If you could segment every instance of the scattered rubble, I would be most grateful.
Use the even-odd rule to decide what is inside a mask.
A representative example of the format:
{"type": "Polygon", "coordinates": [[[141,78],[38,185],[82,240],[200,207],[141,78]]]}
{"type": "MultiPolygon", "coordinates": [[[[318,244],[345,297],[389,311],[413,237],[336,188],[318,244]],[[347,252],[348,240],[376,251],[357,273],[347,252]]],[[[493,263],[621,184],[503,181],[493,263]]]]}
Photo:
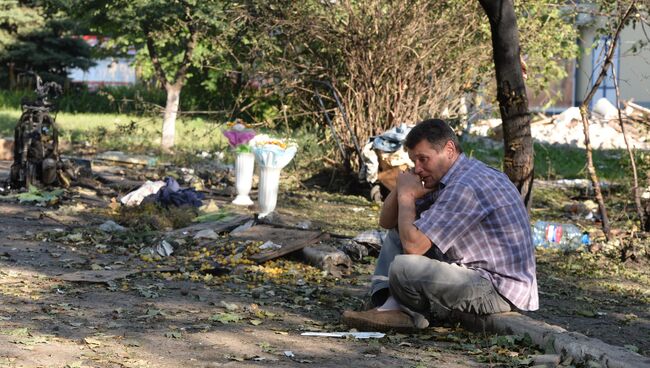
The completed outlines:
{"type": "MultiPolygon", "coordinates": [[[[55,280],[106,284],[110,291],[127,284],[132,275],[144,272],[156,272],[156,277],[163,279],[213,282],[222,276],[248,280],[269,277],[287,278],[288,272],[295,272],[292,286],[300,295],[291,295],[289,307],[308,306],[312,302],[331,304],[326,294],[307,283],[303,273],[281,270],[286,258],[301,260],[318,268],[304,266],[316,274],[340,277],[350,272],[353,260],[361,265],[366,262],[365,257],[379,252],[385,232],[375,230],[362,233],[354,238],[327,234],[319,229],[318,221],[311,222],[302,218],[295,218],[282,222],[272,216],[265,219],[253,218],[250,214],[230,213],[220,207],[229,201],[218,197],[231,195],[221,190],[227,181],[224,173],[203,173],[182,167],[178,181],[185,184],[198,181],[206,183],[204,191],[217,200],[208,204],[190,225],[175,229],[168,228],[154,229],[146,234],[137,230],[134,226],[123,226],[113,221],[107,221],[98,226],[69,233],[37,235],[30,235],[36,240],[47,242],[54,240],[81,249],[89,248],[101,254],[113,252],[124,260],[110,264],[93,260],[90,269],[56,276],[55,280]],[[206,177],[214,181],[208,184],[206,177]],[[142,264],[153,268],[141,268],[142,264]],[[98,227],[104,233],[97,232],[98,227]]],[[[266,322],[264,313],[252,312],[255,308],[231,303],[214,304],[227,309],[212,316],[211,323],[227,324],[242,321],[254,326],[266,322]]],[[[585,216],[595,212],[593,202],[585,201],[567,204],[563,210],[570,215],[585,216]]],[[[348,332],[311,332],[303,335],[364,338],[382,338],[383,334],[348,332]]],[[[132,286],[130,290],[138,291],[141,296],[153,299],[162,293],[158,284],[132,286]]],[[[251,297],[265,299],[283,292],[263,285],[250,291],[251,297]]],[[[559,355],[548,354],[533,357],[534,364],[557,364],[559,355]]],[[[147,179],[158,180],[152,175],[141,173],[123,193],[138,187],[147,179]]],[[[120,174],[102,176],[102,180],[89,186],[93,187],[115,183],[120,174]]],[[[165,317],[162,312],[152,307],[143,315],[146,320],[165,317]]],[[[196,287],[181,289],[181,295],[197,298],[202,297],[196,287]]],[[[67,260],[66,267],[88,268],[90,264],[67,260]]],[[[180,340],[186,332],[174,330],[164,336],[180,340]]],[[[336,331],[341,327],[323,326],[323,331],[336,331]]],[[[67,259],[56,252],[50,252],[53,258],[67,259]]],[[[284,350],[284,356],[295,358],[292,351],[284,350]]],[[[112,204],[119,208],[117,190],[112,204]]],[[[102,196],[97,187],[94,196],[102,196]]]]}
{"type": "Polygon", "coordinates": [[[103,231],[108,233],[117,232],[122,232],[126,231],[126,228],[118,224],[111,220],[108,220],[99,226],[99,229],[103,231]]]}
{"type": "MultiPolygon", "coordinates": [[[[557,115],[535,119],[531,124],[531,132],[533,139],[546,143],[584,147],[585,136],[579,107],[571,107],[557,115]]],[[[589,117],[589,132],[591,147],[598,149],[625,149],[626,147],[618,118],[618,110],[607,99],[600,99],[596,103],[592,112],[589,117]]],[[[626,134],[630,147],[638,149],[650,149],[650,143],[647,139],[650,128],[650,110],[630,102],[624,102],[626,107],[621,111],[626,134]]],[[[502,140],[502,128],[500,119],[488,119],[473,123],[469,128],[468,132],[475,135],[492,137],[497,140],[502,140]]]]}

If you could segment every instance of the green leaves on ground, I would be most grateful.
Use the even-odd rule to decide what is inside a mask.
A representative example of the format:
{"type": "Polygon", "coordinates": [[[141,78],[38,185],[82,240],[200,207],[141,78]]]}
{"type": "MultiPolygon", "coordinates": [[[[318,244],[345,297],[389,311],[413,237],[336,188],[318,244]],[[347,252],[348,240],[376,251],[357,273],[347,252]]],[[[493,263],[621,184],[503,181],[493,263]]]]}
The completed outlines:
{"type": "Polygon", "coordinates": [[[18,199],[20,203],[24,203],[35,202],[42,204],[47,204],[51,205],[56,204],[59,200],[64,191],[63,189],[58,189],[50,191],[46,191],[42,190],[35,186],[30,185],[28,191],[23,193],[11,194],[0,198],[9,199],[18,199]]]}
{"type": "Polygon", "coordinates": [[[238,322],[244,318],[244,317],[237,313],[231,312],[221,312],[213,315],[210,319],[212,321],[219,322],[223,324],[228,324],[232,322],[238,322]]]}

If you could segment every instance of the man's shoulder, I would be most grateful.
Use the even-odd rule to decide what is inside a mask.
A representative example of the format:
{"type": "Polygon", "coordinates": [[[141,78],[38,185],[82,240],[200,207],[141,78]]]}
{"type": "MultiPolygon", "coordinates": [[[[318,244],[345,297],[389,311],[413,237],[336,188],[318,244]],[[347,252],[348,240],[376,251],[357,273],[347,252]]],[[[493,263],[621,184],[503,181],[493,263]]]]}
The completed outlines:
{"type": "Polygon", "coordinates": [[[500,182],[510,182],[506,175],[502,171],[490,166],[483,162],[474,158],[466,158],[463,162],[463,164],[460,168],[458,177],[458,181],[470,186],[478,185],[483,186],[487,184],[494,184],[500,182]]]}
{"type": "Polygon", "coordinates": [[[519,192],[505,173],[482,162],[473,158],[468,158],[459,172],[454,184],[459,187],[463,186],[470,188],[475,193],[477,198],[492,203],[497,202],[503,205],[516,201],[520,201],[519,192]]]}

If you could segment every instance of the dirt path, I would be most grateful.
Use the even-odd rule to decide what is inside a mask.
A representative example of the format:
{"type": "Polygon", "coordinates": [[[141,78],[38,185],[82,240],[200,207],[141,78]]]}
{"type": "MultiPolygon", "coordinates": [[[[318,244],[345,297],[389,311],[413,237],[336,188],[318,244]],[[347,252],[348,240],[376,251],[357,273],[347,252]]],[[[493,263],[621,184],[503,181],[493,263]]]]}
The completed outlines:
{"type": "MultiPolygon", "coordinates": [[[[343,366],[456,367],[518,366],[532,364],[531,356],[544,353],[543,349],[529,346],[522,339],[471,334],[455,328],[435,327],[416,335],[391,334],[379,340],[364,340],[306,337],[299,335],[306,331],[347,331],[346,327],[339,324],[340,311],[360,306],[372,265],[356,262],[351,276],[337,279],[291,258],[252,267],[252,272],[238,268],[230,275],[213,277],[188,268],[187,261],[226,246],[218,241],[209,247],[189,246],[163,260],[149,260],[137,251],[147,245],[138,241],[130,245],[96,228],[107,219],[96,208],[106,208],[110,200],[78,188],[57,207],[45,207],[0,200],[0,367],[145,367],[290,366],[339,367],[343,366]],[[174,272],[141,272],[107,283],[61,282],[59,275],[84,270],[141,270],[162,265],[174,267],[174,272]]],[[[619,345],[629,345],[645,354],[650,353],[648,293],[648,271],[642,267],[629,275],[624,272],[630,265],[601,264],[602,259],[538,252],[541,308],[530,316],[619,345]]],[[[361,200],[345,199],[307,192],[281,198],[279,212],[338,234],[351,234],[376,225],[376,206],[361,200]]]]}
{"type": "Polygon", "coordinates": [[[343,327],[338,325],[340,309],[350,303],[335,303],[339,298],[359,302],[352,295],[358,295],[361,289],[352,287],[314,291],[310,285],[262,285],[263,294],[251,291],[247,283],[235,280],[209,286],[202,282],[167,280],[155,274],[139,274],[110,284],[65,282],[56,280],[58,275],[79,270],[88,270],[99,265],[105,269],[129,268],[136,264],[137,256],[104,254],[91,244],[72,245],[49,240],[46,235],[62,231],[73,234],[79,229],[94,227],[102,220],[87,215],[68,218],[66,223],[43,216],[44,208],[21,204],[0,202],[0,298],[0,367],[150,367],[291,366],[306,364],[322,367],[357,366],[361,367],[434,365],[441,367],[482,366],[473,357],[456,348],[463,332],[450,338],[451,330],[430,331],[425,340],[397,334],[379,341],[307,337],[299,336],[302,331],[341,331],[343,327]]]}

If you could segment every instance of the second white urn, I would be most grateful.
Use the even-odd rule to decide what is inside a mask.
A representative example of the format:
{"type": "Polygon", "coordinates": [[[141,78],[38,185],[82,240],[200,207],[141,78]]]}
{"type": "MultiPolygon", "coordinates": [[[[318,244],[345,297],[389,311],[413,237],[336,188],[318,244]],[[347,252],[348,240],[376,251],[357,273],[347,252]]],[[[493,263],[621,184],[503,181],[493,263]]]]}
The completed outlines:
{"type": "Polygon", "coordinates": [[[236,157],[235,168],[235,187],[237,191],[237,195],[232,203],[236,205],[249,206],[254,204],[249,195],[252,186],[253,172],[254,174],[255,155],[252,153],[245,153],[238,153],[236,157]]]}

